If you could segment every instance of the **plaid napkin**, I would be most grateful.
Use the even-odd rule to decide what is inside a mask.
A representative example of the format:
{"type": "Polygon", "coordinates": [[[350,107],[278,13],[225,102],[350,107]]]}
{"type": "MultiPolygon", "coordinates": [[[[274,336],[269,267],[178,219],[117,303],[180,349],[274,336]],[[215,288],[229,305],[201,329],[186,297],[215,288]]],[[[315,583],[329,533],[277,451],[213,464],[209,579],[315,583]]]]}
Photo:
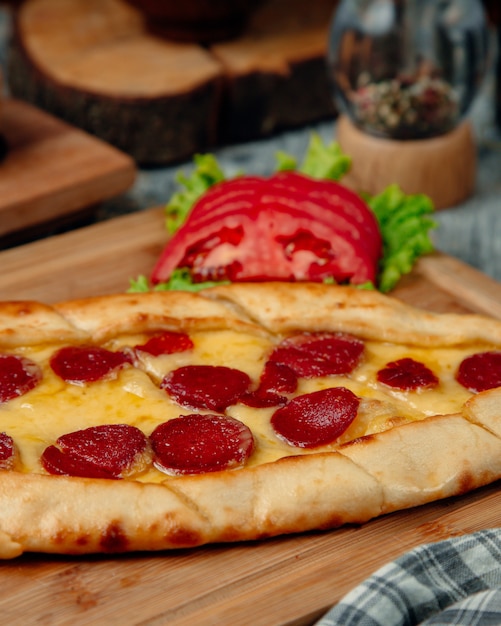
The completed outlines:
{"type": "Polygon", "coordinates": [[[501,529],[490,529],[440,542],[422,545],[381,568],[350,592],[319,621],[316,626],[496,626],[501,626],[501,529]]]}

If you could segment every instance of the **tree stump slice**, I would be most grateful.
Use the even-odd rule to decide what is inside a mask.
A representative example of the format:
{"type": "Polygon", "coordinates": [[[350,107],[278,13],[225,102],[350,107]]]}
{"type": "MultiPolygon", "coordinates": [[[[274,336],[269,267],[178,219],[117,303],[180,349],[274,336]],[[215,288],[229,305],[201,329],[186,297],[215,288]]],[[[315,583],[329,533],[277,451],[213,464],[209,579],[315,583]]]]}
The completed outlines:
{"type": "Polygon", "coordinates": [[[25,0],[16,11],[8,64],[7,80],[12,94],[100,138],[132,156],[141,165],[155,165],[176,162],[219,145],[263,137],[279,130],[331,117],[335,114],[325,64],[328,27],[337,0],[312,0],[306,5],[300,0],[263,0],[242,34],[237,38],[206,47],[193,43],[176,42],[159,36],[150,30],[142,12],[124,0],[25,0]]]}
{"type": "Polygon", "coordinates": [[[336,113],[329,83],[326,62],[329,26],[337,4],[337,0],[272,0],[261,5],[253,15],[244,33],[237,39],[211,45],[211,51],[223,66],[226,79],[220,128],[220,137],[223,142],[244,141],[285,129],[333,117],[336,113]]]}
{"type": "Polygon", "coordinates": [[[29,0],[20,7],[15,17],[14,38],[9,61],[8,79],[12,93],[97,136],[129,154],[140,163],[151,164],[181,159],[214,144],[216,136],[217,113],[221,84],[221,67],[208,52],[198,45],[171,42],[149,34],[140,11],[119,0],[29,0]]]}

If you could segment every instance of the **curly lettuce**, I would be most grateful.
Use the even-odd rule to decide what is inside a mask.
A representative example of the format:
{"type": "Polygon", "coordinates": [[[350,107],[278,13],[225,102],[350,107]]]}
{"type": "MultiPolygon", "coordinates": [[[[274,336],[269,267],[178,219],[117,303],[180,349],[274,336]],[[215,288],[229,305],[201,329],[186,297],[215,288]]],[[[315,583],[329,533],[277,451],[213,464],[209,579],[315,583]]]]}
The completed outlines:
{"type": "Polygon", "coordinates": [[[217,285],[226,284],[230,281],[221,281],[217,282],[213,281],[193,282],[191,274],[187,268],[176,268],[173,272],[168,281],[151,287],[146,276],[142,275],[135,279],[131,279],[128,291],[131,293],[138,293],[152,291],[161,291],[178,290],[195,292],[217,285]]]}
{"type": "Polygon", "coordinates": [[[182,172],[176,176],[176,180],[182,188],[172,196],[165,209],[166,215],[166,229],[171,236],[185,221],[193,205],[212,185],[226,179],[225,175],[213,154],[205,154],[203,155],[194,155],[194,161],[195,167],[190,177],[186,177],[182,172]]]}
{"type": "Polygon", "coordinates": [[[434,248],[429,232],[438,225],[429,215],[435,210],[430,198],[423,194],[407,195],[396,185],[391,185],[379,194],[367,200],[378,221],[383,241],[383,254],[380,264],[378,280],[378,289],[383,292],[388,292],[392,290],[403,276],[411,271],[416,261],[420,256],[432,252],[434,248]]]}

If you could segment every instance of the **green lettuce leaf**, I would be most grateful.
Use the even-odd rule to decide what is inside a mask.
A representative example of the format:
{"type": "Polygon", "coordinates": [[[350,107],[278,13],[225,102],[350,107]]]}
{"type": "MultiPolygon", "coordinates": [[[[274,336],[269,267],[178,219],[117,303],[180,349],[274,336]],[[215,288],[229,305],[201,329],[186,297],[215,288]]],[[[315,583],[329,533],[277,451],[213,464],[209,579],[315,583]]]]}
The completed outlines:
{"type": "Polygon", "coordinates": [[[189,178],[180,173],[176,177],[176,181],[184,188],[174,194],[167,205],[165,210],[166,214],[166,225],[168,233],[172,235],[184,222],[193,205],[199,197],[213,185],[218,182],[224,180],[225,176],[214,155],[210,154],[194,155],[195,168],[189,178]]]}
{"type": "Polygon", "coordinates": [[[187,268],[178,268],[173,271],[169,281],[153,286],[150,285],[147,276],[141,275],[135,279],[131,279],[128,291],[130,293],[139,293],[151,291],[166,291],[175,290],[196,292],[206,288],[224,284],[229,284],[229,281],[207,281],[196,283],[193,282],[190,272],[187,268]]]}
{"type": "Polygon", "coordinates": [[[281,151],[277,152],[276,156],[277,162],[277,171],[284,171],[297,170],[306,175],[319,179],[327,179],[339,181],[342,177],[351,167],[351,158],[342,152],[340,145],[336,142],[325,144],[318,133],[312,133],[302,164],[301,162],[298,168],[297,159],[293,156],[281,151]]]}
{"type": "Polygon", "coordinates": [[[434,248],[429,231],[437,227],[437,223],[427,215],[434,212],[434,206],[430,198],[423,194],[407,195],[396,185],[391,185],[379,194],[366,200],[373,211],[378,221],[383,241],[383,256],[380,263],[378,289],[382,292],[390,292],[396,285],[402,276],[410,272],[416,260],[424,254],[432,252],[434,248]]]}

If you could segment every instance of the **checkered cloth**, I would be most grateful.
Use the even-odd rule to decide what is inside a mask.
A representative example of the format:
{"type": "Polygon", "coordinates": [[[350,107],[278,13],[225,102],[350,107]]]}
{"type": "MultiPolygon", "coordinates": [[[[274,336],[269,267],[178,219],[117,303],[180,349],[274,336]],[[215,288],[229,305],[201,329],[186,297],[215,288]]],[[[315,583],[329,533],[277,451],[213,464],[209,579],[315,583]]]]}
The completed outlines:
{"type": "Polygon", "coordinates": [[[491,529],[440,542],[423,545],[384,566],[350,592],[319,621],[315,626],[501,626],[501,529],[491,529]]]}

